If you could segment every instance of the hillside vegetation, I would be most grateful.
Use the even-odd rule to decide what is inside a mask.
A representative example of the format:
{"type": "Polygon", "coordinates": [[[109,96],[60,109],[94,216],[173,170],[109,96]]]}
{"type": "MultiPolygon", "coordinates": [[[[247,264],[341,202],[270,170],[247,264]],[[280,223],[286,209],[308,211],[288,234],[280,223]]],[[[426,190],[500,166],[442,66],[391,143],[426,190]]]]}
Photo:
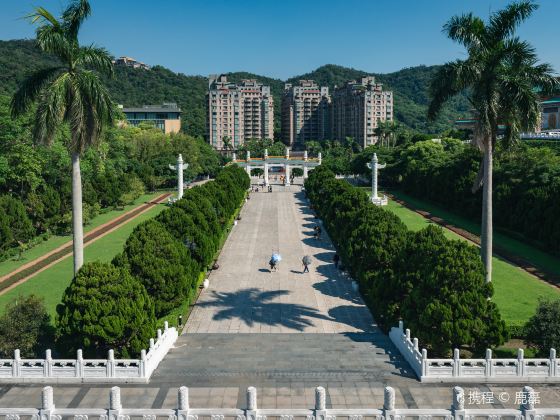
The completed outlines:
{"type": "MultiPolygon", "coordinates": [[[[301,79],[312,79],[332,90],[335,86],[366,75],[374,75],[386,88],[394,90],[395,100],[395,113],[397,120],[409,128],[425,132],[437,133],[452,127],[454,120],[468,112],[468,104],[464,96],[454,99],[435,123],[428,123],[426,117],[428,100],[427,87],[430,79],[439,66],[420,66],[408,68],[390,74],[374,74],[355,69],[329,64],[308,73],[290,78],[286,81],[244,72],[228,73],[229,79],[236,82],[249,77],[270,85],[276,103],[275,110],[275,132],[279,130],[281,96],[285,82],[294,83],[301,79]]],[[[165,101],[178,103],[183,110],[182,125],[185,132],[194,136],[205,136],[205,95],[207,88],[207,76],[189,76],[179,73],[175,73],[161,66],[154,66],[150,71],[145,70],[117,67],[114,78],[106,82],[115,100],[125,106],[139,106],[145,104],[157,104],[165,101]]],[[[0,94],[11,95],[22,80],[36,70],[53,64],[56,60],[42,54],[36,49],[32,40],[0,41],[0,94]]]]}

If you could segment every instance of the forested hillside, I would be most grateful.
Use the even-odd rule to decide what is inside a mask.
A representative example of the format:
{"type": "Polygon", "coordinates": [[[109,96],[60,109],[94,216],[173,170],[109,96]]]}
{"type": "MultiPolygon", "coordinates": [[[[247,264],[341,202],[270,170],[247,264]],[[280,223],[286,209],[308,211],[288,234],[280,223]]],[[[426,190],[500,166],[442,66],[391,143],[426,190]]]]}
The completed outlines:
{"type": "MultiPolygon", "coordinates": [[[[118,67],[114,79],[106,81],[116,102],[128,106],[139,106],[145,104],[157,104],[165,101],[178,103],[183,111],[183,128],[186,133],[196,136],[203,136],[205,132],[205,95],[207,88],[207,76],[189,76],[179,73],[175,73],[161,66],[155,66],[150,71],[118,67]]],[[[396,119],[408,127],[421,131],[437,133],[452,127],[453,121],[468,112],[468,104],[464,96],[453,99],[436,122],[428,124],[426,120],[426,112],[428,100],[427,87],[430,79],[437,69],[437,66],[418,66],[387,74],[372,74],[389,89],[394,90],[396,119]]],[[[0,94],[12,94],[19,82],[34,70],[53,64],[55,60],[47,57],[36,50],[32,40],[0,41],[0,94]]],[[[335,85],[341,85],[348,80],[355,79],[372,73],[335,65],[325,65],[311,72],[291,78],[286,81],[294,83],[301,79],[312,79],[333,89],[335,85]]],[[[247,78],[253,78],[270,85],[276,103],[275,110],[275,129],[279,131],[281,94],[284,86],[284,81],[244,72],[228,74],[231,81],[237,81],[247,78]]]]}

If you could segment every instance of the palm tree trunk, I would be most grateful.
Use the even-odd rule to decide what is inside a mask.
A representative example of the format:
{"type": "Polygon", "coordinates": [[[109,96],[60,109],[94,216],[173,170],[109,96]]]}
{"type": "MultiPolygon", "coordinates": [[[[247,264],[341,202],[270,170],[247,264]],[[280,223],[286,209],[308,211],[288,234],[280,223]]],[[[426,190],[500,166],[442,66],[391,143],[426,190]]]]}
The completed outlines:
{"type": "Polygon", "coordinates": [[[487,138],[485,142],[484,165],[483,195],[482,212],[481,248],[481,255],[485,270],[485,279],[487,283],[492,282],[492,247],[493,237],[492,239],[493,229],[492,202],[492,192],[493,188],[492,183],[493,151],[493,147],[491,138],[487,138]]]}
{"type": "Polygon", "coordinates": [[[82,205],[82,189],[80,167],[80,158],[79,153],[75,152],[72,155],[72,213],[73,235],[73,248],[74,270],[74,274],[76,274],[83,264],[83,228],[82,205]]]}

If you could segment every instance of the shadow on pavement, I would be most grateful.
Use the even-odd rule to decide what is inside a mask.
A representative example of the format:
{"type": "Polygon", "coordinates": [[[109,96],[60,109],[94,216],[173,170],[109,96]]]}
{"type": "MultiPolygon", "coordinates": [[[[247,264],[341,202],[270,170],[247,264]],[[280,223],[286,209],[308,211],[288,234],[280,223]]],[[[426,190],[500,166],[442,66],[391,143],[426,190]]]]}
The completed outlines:
{"type": "Polygon", "coordinates": [[[331,320],[323,315],[314,308],[298,304],[271,302],[274,298],[289,294],[288,290],[262,291],[256,288],[249,288],[231,292],[211,292],[214,300],[197,303],[198,307],[216,307],[219,311],[213,316],[213,320],[238,319],[250,327],[257,323],[272,326],[281,326],[301,331],[308,327],[316,325],[311,319],[331,320]]]}

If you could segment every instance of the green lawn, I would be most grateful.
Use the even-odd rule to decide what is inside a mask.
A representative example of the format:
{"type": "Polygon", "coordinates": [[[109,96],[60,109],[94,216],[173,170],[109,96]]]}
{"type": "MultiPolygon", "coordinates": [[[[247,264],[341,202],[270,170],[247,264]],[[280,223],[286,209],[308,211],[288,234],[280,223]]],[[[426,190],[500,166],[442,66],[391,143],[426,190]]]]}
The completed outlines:
{"type": "MultiPolygon", "coordinates": [[[[493,241],[495,245],[505,250],[509,253],[522,257],[536,267],[556,275],[560,275],[560,258],[551,255],[525,242],[518,240],[499,232],[495,231],[493,235],[493,241]]],[[[400,192],[390,191],[394,196],[410,204],[416,208],[424,210],[429,212],[433,215],[439,217],[456,226],[469,232],[480,236],[480,225],[430,203],[417,199],[400,192]]]]}
{"type": "MultiPolygon", "coordinates": [[[[65,289],[73,278],[73,261],[71,254],[61,261],[33,277],[24,283],[0,296],[0,314],[4,311],[6,304],[20,295],[36,294],[44,297],[47,309],[53,318],[56,311],[56,305],[60,302],[65,289]]],[[[144,221],[154,217],[165,208],[165,204],[158,204],[136,218],[122,225],[118,229],[86,246],[84,253],[85,263],[97,260],[104,261],[111,261],[114,256],[122,250],[123,245],[135,226],[144,221]]]]}
{"type": "MultiPolygon", "coordinates": [[[[525,323],[534,313],[539,298],[553,296],[560,297],[560,290],[514,266],[494,256],[493,275],[494,295],[493,299],[499,307],[503,319],[509,324],[518,324],[525,323]]],[[[386,209],[394,213],[413,231],[419,230],[432,223],[417,213],[393,201],[390,201],[386,209]]],[[[444,228],[445,235],[451,239],[466,239],[444,228]]],[[[440,214],[437,215],[455,224],[455,221],[440,214]]],[[[421,205],[417,207],[429,210],[421,205]]]]}
{"type": "MultiPolygon", "coordinates": [[[[62,236],[54,235],[47,240],[24,252],[20,260],[10,259],[0,263],[0,276],[5,275],[25,264],[57,248],[72,239],[72,235],[66,235],[62,236]]],[[[101,214],[91,220],[91,222],[83,229],[86,233],[99,226],[112,220],[133,209],[161,195],[162,191],[157,193],[147,194],[141,196],[130,205],[124,207],[124,209],[115,210],[111,210],[101,214]]]]}

